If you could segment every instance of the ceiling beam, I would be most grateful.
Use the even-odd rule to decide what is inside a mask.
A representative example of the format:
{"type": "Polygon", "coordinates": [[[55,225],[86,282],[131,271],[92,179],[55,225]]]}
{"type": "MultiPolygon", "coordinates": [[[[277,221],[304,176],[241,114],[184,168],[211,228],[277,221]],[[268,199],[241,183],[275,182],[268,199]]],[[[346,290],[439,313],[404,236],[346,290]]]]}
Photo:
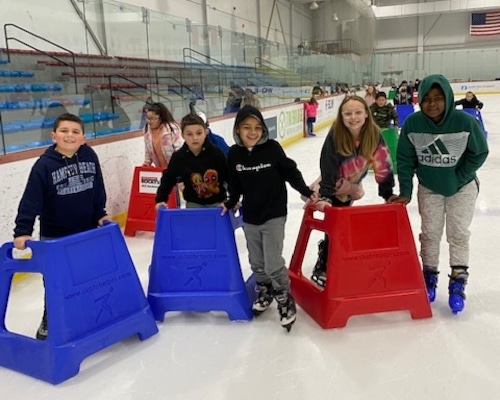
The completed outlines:
{"type": "Polygon", "coordinates": [[[440,1],[436,1],[424,3],[416,3],[387,6],[372,6],[373,11],[376,19],[389,19],[405,17],[410,17],[428,15],[439,13],[448,13],[471,12],[475,11],[500,10],[500,4],[499,0],[442,0],[440,1]]]}

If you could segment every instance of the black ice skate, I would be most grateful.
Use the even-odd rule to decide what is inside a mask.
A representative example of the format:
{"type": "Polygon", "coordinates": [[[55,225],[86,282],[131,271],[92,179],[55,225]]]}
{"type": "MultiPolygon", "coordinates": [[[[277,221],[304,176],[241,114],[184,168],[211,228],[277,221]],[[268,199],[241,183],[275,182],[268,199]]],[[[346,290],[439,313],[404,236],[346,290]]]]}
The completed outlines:
{"type": "Polygon", "coordinates": [[[256,317],[261,314],[268,309],[270,305],[273,301],[274,295],[274,291],[273,287],[271,283],[267,284],[263,284],[257,283],[256,289],[258,293],[257,297],[253,303],[252,308],[253,313],[256,317]]]}
{"type": "Polygon", "coordinates": [[[290,293],[286,289],[281,291],[277,291],[275,297],[278,304],[277,306],[280,317],[280,323],[289,333],[296,319],[296,307],[295,302],[293,298],[290,293]]]}
{"type": "Polygon", "coordinates": [[[311,276],[311,280],[319,286],[324,288],[326,284],[326,272],[327,268],[326,264],[327,260],[327,240],[320,240],[318,243],[318,258],[315,265],[311,276]]]}
{"type": "Polygon", "coordinates": [[[44,313],[39,327],[36,333],[36,339],[41,340],[46,340],[48,335],[48,327],[47,314],[45,309],[44,313]]]}

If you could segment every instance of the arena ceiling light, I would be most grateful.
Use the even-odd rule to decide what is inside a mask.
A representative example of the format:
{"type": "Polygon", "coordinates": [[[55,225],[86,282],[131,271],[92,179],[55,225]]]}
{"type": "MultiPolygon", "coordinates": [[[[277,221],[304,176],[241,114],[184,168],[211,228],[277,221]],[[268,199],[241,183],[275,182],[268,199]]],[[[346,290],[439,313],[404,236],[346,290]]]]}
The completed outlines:
{"type": "Polygon", "coordinates": [[[309,7],[310,10],[317,10],[319,7],[318,3],[316,1],[312,1],[309,7]]]}

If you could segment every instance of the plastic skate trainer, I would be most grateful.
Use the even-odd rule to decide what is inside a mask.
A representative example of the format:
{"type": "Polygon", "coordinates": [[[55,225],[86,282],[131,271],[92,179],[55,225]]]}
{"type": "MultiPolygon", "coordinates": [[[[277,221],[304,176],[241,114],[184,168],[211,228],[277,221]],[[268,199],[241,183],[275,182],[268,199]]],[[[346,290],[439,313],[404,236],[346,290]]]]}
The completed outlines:
{"type": "MultiPolygon", "coordinates": [[[[157,190],[160,184],[163,169],[154,167],[142,166],[137,166],[135,169],[131,188],[128,212],[124,233],[127,236],[135,236],[137,231],[147,231],[154,232],[156,215],[155,204],[155,199],[157,190]]],[[[175,186],[169,197],[168,208],[177,208],[176,190],[175,186]]]]}
{"type": "Polygon", "coordinates": [[[399,203],[378,205],[343,207],[328,207],[325,211],[323,220],[314,218],[314,209],[310,206],[305,211],[289,269],[291,281],[291,291],[297,303],[324,329],[342,327],[346,325],[350,316],[361,314],[403,310],[409,310],[412,318],[427,318],[432,316],[426,289],[414,242],[413,236],[405,207],[399,203]],[[303,275],[301,268],[310,234],[313,229],[327,233],[329,238],[326,285],[323,291],[303,275]]]}
{"type": "Polygon", "coordinates": [[[188,209],[159,209],[157,218],[148,291],[148,299],[156,321],[163,321],[165,313],[169,311],[225,311],[231,320],[251,320],[253,316],[252,311],[252,302],[255,295],[255,281],[252,275],[246,283],[243,279],[233,230],[241,224],[227,213],[221,217],[221,208],[190,208],[188,209]]]}
{"type": "Polygon", "coordinates": [[[32,250],[32,258],[17,260],[12,257],[13,243],[6,243],[0,249],[0,365],[51,383],[57,384],[78,374],[83,359],[136,333],[142,341],[159,332],[155,322],[120,229],[115,222],[102,227],[54,240],[26,242],[32,250]],[[5,325],[5,318],[9,293],[13,275],[18,272],[42,273],[45,285],[49,333],[46,340],[38,340],[8,331],[5,325]]]}

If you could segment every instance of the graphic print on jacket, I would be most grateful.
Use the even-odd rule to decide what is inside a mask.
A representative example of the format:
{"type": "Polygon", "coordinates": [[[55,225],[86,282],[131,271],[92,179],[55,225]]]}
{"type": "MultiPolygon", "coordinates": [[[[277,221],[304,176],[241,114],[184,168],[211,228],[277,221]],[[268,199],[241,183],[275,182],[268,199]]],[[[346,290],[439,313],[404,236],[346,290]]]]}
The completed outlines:
{"type": "Polygon", "coordinates": [[[431,167],[448,167],[455,166],[463,154],[466,148],[467,142],[470,132],[458,132],[438,135],[420,133],[410,133],[408,137],[411,143],[414,145],[418,160],[420,164],[431,167]]]}
{"type": "Polygon", "coordinates": [[[199,173],[192,173],[190,179],[193,189],[198,195],[201,198],[207,198],[220,193],[220,187],[219,176],[217,170],[213,169],[207,169],[203,175],[203,176],[199,173]]]}
{"type": "Polygon", "coordinates": [[[82,192],[86,190],[93,189],[96,172],[96,167],[95,162],[83,162],[77,161],[77,163],[67,165],[56,170],[51,173],[52,179],[52,183],[56,189],[57,195],[61,196],[71,194],[82,192]],[[83,173],[92,174],[92,175],[85,177],[83,173]]]}
{"type": "Polygon", "coordinates": [[[229,180],[225,153],[214,145],[206,138],[201,151],[198,155],[193,154],[189,149],[188,145],[185,142],[181,149],[174,153],[167,168],[163,171],[160,185],[155,199],[156,203],[166,200],[174,187],[180,182],[184,183],[185,187],[183,193],[184,201],[204,205],[220,203],[226,200],[226,190],[225,185],[229,180]]]}
{"type": "MultiPolygon", "coordinates": [[[[392,189],[393,176],[391,166],[391,160],[388,148],[384,145],[380,144],[379,145],[374,153],[372,162],[359,155],[352,156],[343,160],[339,168],[338,177],[342,177],[353,183],[360,183],[367,174],[370,167],[372,167],[375,174],[375,181],[379,184],[390,186],[392,189]]],[[[336,195],[337,198],[343,202],[346,202],[350,200],[350,195],[336,195]]]]}

